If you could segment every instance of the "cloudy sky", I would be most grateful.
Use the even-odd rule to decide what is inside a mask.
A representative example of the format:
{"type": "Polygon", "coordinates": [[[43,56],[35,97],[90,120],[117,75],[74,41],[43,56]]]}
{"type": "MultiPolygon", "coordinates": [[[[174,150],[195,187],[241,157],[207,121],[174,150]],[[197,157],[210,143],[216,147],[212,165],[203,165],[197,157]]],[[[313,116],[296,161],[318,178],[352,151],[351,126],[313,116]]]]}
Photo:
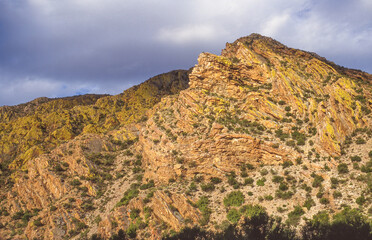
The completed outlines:
{"type": "Polygon", "coordinates": [[[315,52],[343,66],[359,69],[372,73],[372,0],[156,0],[0,0],[0,105],[13,105],[29,101],[39,96],[57,97],[88,93],[105,93],[116,94],[155,75],[175,69],[187,69],[195,65],[199,53],[208,51],[219,55],[226,42],[232,42],[238,38],[255,32],[274,38],[288,46],[315,52]]]}

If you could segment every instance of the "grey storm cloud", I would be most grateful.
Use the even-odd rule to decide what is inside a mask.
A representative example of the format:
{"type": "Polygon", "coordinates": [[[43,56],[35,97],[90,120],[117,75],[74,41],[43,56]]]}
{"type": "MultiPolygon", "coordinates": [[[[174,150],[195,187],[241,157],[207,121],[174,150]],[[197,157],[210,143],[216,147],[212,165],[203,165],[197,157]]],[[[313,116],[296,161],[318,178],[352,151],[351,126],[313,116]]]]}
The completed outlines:
{"type": "Polygon", "coordinates": [[[10,105],[28,101],[40,96],[55,97],[87,93],[107,93],[116,94],[157,74],[176,69],[187,69],[195,65],[200,52],[210,52],[219,54],[225,43],[254,32],[269,36],[289,46],[315,52],[343,66],[360,69],[372,73],[372,0],[260,0],[190,0],[186,1],[176,0],[104,0],[0,0],[0,105],[10,105]]]}

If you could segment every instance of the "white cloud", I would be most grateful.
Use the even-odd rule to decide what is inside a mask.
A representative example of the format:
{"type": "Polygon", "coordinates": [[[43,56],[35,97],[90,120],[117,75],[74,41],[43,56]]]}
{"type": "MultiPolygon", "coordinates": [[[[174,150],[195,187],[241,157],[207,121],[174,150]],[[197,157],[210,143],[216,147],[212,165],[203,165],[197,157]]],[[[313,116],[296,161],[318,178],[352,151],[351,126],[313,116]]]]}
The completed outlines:
{"type": "Polygon", "coordinates": [[[172,42],[178,44],[185,44],[194,43],[202,41],[211,41],[219,35],[213,26],[205,25],[188,25],[188,26],[173,28],[160,29],[156,38],[166,43],[172,42]]]}
{"type": "Polygon", "coordinates": [[[282,29],[283,28],[288,26],[288,22],[290,19],[290,18],[289,14],[281,14],[283,15],[275,16],[267,21],[264,25],[262,31],[263,34],[269,36],[273,36],[279,34],[282,29]]]}
{"type": "MultiPolygon", "coordinates": [[[[340,64],[372,72],[372,0],[366,0],[259,0],[190,0],[186,1],[164,0],[77,0],[0,0],[0,21],[3,25],[0,29],[0,85],[2,94],[14,92],[13,87],[20,89],[19,80],[27,82],[28,76],[32,79],[46,79],[52,83],[58,83],[55,87],[49,86],[49,96],[72,92],[82,87],[75,82],[83,84],[90,91],[110,91],[141,82],[154,75],[175,69],[191,67],[196,61],[198,54],[203,51],[219,53],[226,43],[255,32],[270,36],[289,46],[315,52],[340,64]],[[66,84],[71,91],[61,91],[58,84],[66,84]]],[[[37,90],[42,83],[29,86],[30,91],[24,90],[25,99],[30,99],[46,93],[37,90]]],[[[7,94],[8,98],[17,98],[12,94],[7,94]]],[[[5,104],[0,98],[0,105],[5,104]]]]}
{"type": "Polygon", "coordinates": [[[48,13],[52,12],[55,8],[54,7],[55,2],[54,1],[46,0],[29,0],[29,5],[35,9],[39,10],[41,12],[48,13]]]}
{"type": "Polygon", "coordinates": [[[370,11],[372,11],[372,1],[370,0],[361,0],[362,6],[366,8],[370,11]]]}

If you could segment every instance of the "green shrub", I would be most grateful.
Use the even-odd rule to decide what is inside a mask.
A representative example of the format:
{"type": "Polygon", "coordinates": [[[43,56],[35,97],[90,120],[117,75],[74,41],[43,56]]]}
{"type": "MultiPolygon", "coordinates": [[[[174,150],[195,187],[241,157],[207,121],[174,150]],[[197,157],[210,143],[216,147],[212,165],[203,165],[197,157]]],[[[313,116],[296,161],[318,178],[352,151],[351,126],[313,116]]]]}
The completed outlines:
{"type": "Polygon", "coordinates": [[[298,225],[298,224],[300,220],[302,215],[305,213],[301,206],[295,206],[294,210],[289,213],[288,215],[287,224],[294,226],[298,225]]]}
{"type": "Polygon", "coordinates": [[[131,199],[132,199],[138,196],[139,192],[139,190],[137,189],[128,189],[124,194],[123,198],[115,205],[118,207],[123,205],[127,205],[131,199]]]}
{"type": "Polygon", "coordinates": [[[312,186],[316,188],[316,187],[320,187],[322,182],[324,181],[324,178],[322,176],[315,174],[312,175],[314,179],[312,185],[312,186]]]}
{"type": "Polygon", "coordinates": [[[365,195],[362,195],[356,199],[356,203],[359,205],[361,205],[361,206],[365,204],[367,200],[366,199],[364,196],[365,195]]]}
{"type": "Polygon", "coordinates": [[[254,205],[248,204],[250,205],[245,205],[240,208],[240,212],[245,216],[252,219],[253,218],[259,218],[263,217],[265,218],[267,217],[267,213],[264,207],[263,207],[259,205],[254,205]]]}
{"type": "Polygon", "coordinates": [[[139,173],[143,171],[143,169],[139,167],[134,167],[132,170],[133,173],[135,174],[139,173]]]}
{"type": "Polygon", "coordinates": [[[196,186],[195,182],[191,182],[189,186],[189,190],[192,191],[197,191],[197,184],[196,186]]]}
{"type": "Polygon", "coordinates": [[[235,206],[239,207],[240,206],[244,203],[245,199],[245,198],[242,192],[238,191],[233,191],[226,196],[223,201],[226,207],[235,206]]]}
{"type": "Polygon", "coordinates": [[[228,178],[228,184],[232,186],[239,184],[237,180],[236,181],[236,176],[234,175],[229,175],[228,178]]]}
{"type": "Polygon", "coordinates": [[[329,215],[327,211],[319,211],[318,213],[314,215],[312,219],[314,223],[322,224],[324,225],[328,224],[330,219],[329,215]]]}
{"type": "Polygon", "coordinates": [[[313,136],[315,136],[317,134],[317,130],[314,126],[313,128],[309,128],[308,133],[312,135],[313,136]]]}
{"type": "Polygon", "coordinates": [[[333,177],[330,178],[332,179],[330,179],[332,184],[337,185],[339,182],[337,178],[333,177]]]}
{"type": "Polygon", "coordinates": [[[199,199],[196,203],[196,205],[198,208],[202,213],[202,218],[199,223],[203,226],[209,223],[210,216],[212,212],[210,208],[209,207],[209,199],[205,196],[203,196],[199,198],[199,199]]]}
{"type": "Polygon", "coordinates": [[[283,169],[289,167],[293,165],[293,162],[291,161],[284,161],[282,165],[283,169]]]}
{"type": "Polygon", "coordinates": [[[284,191],[288,190],[288,185],[284,183],[280,183],[279,188],[279,190],[284,191]]]}
{"type": "Polygon", "coordinates": [[[294,140],[290,140],[286,142],[286,145],[291,147],[295,147],[296,146],[296,142],[294,140]]]}
{"type": "Polygon", "coordinates": [[[262,179],[257,180],[256,184],[258,185],[256,186],[264,186],[265,184],[266,179],[264,178],[260,178],[262,179]]]}
{"type": "Polygon", "coordinates": [[[304,184],[301,185],[301,189],[304,189],[306,192],[311,193],[312,189],[312,187],[311,187],[304,183],[304,184]]]}
{"type": "Polygon", "coordinates": [[[277,190],[275,195],[278,199],[279,198],[286,200],[291,198],[294,194],[292,191],[283,191],[277,190]]]}
{"type": "Polygon", "coordinates": [[[297,145],[305,145],[306,139],[306,135],[302,133],[301,133],[296,130],[297,131],[292,132],[291,136],[293,137],[291,138],[297,141],[297,145]]]}
{"type": "Polygon", "coordinates": [[[140,211],[139,209],[135,208],[133,209],[131,209],[130,213],[130,217],[133,221],[134,220],[139,217],[140,211]]]}
{"type": "Polygon", "coordinates": [[[360,156],[355,155],[355,156],[350,157],[352,162],[361,162],[362,160],[360,156]]]}
{"type": "Polygon", "coordinates": [[[362,145],[360,144],[365,144],[366,142],[364,139],[359,137],[358,139],[357,137],[356,144],[362,145]]]}
{"type": "Polygon", "coordinates": [[[231,208],[227,214],[227,218],[230,222],[234,224],[238,222],[241,216],[241,214],[236,208],[232,208],[232,210],[231,208]]]}
{"type": "Polygon", "coordinates": [[[309,198],[304,202],[303,207],[307,208],[309,211],[311,208],[311,207],[316,205],[313,199],[311,198],[309,198]]]}
{"type": "Polygon", "coordinates": [[[222,179],[217,177],[213,177],[209,180],[214,184],[218,184],[222,182],[222,179]]]}
{"type": "Polygon", "coordinates": [[[297,182],[297,181],[294,176],[289,175],[289,171],[285,171],[284,173],[286,176],[286,181],[293,184],[297,182]]]}
{"type": "Polygon", "coordinates": [[[148,220],[150,217],[153,210],[149,207],[147,205],[146,208],[145,206],[143,210],[144,214],[145,220],[148,220]]]}
{"type": "Polygon", "coordinates": [[[144,184],[139,187],[141,188],[139,189],[144,190],[154,187],[155,185],[153,180],[151,180],[146,184],[144,184]]]}
{"type": "Polygon", "coordinates": [[[245,178],[244,181],[244,185],[252,185],[254,181],[254,179],[249,177],[250,178],[245,178]]]}
{"type": "Polygon", "coordinates": [[[330,171],[331,170],[327,164],[324,164],[324,170],[326,171],[330,171]]]}
{"type": "Polygon", "coordinates": [[[290,136],[289,135],[289,134],[283,132],[282,129],[279,129],[275,131],[276,135],[275,133],[276,137],[280,138],[281,141],[283,141],[290,136]]]}
{"type": "Polygon", "coordinates": [[[136,238],[137,234],[137,226],[131,222],[129,226],[126,230],[126,234],[131,238],[136,238]]]}
{"type": "Polygon", "coordinates": [[[334,191],[333,193],[333,197],[336,199],[342,197],[342,193],[339,191],[334,191]]]}
{"type": "Polygon", "coordinates": [[[206,192],[211,192],[215,190],[215,185],[212,183],[209,183],[205,184],[201,184],[201,189],[206,192]]]}
{"type": "Polygon", "coordinates": [[[343,163],[342,163],[338,165],[337,170],[338,168],[338,173],[341,174],[345,174],[349,172],[347,164],[343,163]]]}
{"type": "Polygon", "coordinates": [[[328,198],[325,198],[323,197],[319,200],[321,204],[326,205],[330,203],[328,202],[330,202],[328,198]]]}
{"type": "Polygon", "coordinates": [[[244,177],[243,178],[248,176],[248,175],[247,171],[243,170],[245,171],[242,171],[240,175],[242,176],[240,177],[244,177]]]}
{"type": "Polygon", "coordinates": [[[269,195],[265,195],[264,198],[265,200],[269,201],[273,200],[273,196],[269,195]]]}
{"type": "Polygon", "coordinates": [[[251,164],[247,163],[246,166],[247,169],[249,170],[253,170],[256,168],[251,164]]]}
{"type": "Polygon", "coordinates": [[[33,221],[33,225],[37,227],[40,227],[44,225],[41,221],[41,220],[40,216],[39,218],[33,221]]]}
{"type": "Polygon", "coordinates": [[[260,172],[261,175],[264,176],[268,174],[268,170],[266,169],[262,169],[260,172]]]}
{"type": "Polygon", "coordinates": [[[323,197],[324,193],[324,189],[320,188],[317,194],[316,193],[316,197],[320,199],[321,198],[323,197]]]}
{"type": "Polygon", "coordinates": [[[21,210],[21,211],[16,212],[12,217],[13,220],[18,220],[22,218],[24,214],[24,211],[21,210]]]}
{"type": "Polygon", "coordinates": [[[280,213],[282,213],[286,211],[287,211],[287,209],[279,206],[278,208],[277,206],[277,211],[280,213]]]}
{"type": "Polygon", "coordinates": [[[366,163],[367,164],[361,166],[360,170],[363,172],[368,173],[372,172],[372,160],[370,160],[370,161],[366,163]]]}
{"type": "Polygon", "coordinates": [[[272,181],[272,182],[276,183],[280,183],[285,179],[283,177],[279,176],[273,176],[272,181]]]}
{"type": "Polygon", "coordinates": [[[337,238],[332,238],[328,235],[330,230],[329,215],[326,211],[321,211],[316,214],[315,214],[311,220],[307,220],[305,225],[302,229],[302,238],[300,239],[312,239],[316,240],[329,239],[339,239],[337,238]]]}

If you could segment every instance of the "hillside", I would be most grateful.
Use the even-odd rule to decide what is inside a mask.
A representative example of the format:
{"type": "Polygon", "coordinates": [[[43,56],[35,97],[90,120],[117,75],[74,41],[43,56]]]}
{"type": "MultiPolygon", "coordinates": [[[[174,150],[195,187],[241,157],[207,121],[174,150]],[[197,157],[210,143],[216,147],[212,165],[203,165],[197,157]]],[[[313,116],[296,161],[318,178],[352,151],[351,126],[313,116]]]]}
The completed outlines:
{"type": "MultiPolygon", "coordinates": [[[[186,71],[174,71],[169,73],[160,75],[150,79],[139,86],[135,86],[116,96],[100,95],[87,95],[55,99],[41,98],[36,99],[28,103],[10,107],[0,107],[0,129],[3,134],[0,135],[0,157],[3,164],[9,162],[12,168],[17,168],[21,167],[29,160],[49,151],[62,143],[72,139],[79,135],[87,133],[101,133],[105,134],[113,130],[144,120],[145,112],[160,100],[163,96],[176,93],[181,90],[187,87],[188,81],[186,71]]],[[[132,134],[124,135],[121,132],[119,140],[125,140],[132,134]]]]}
{"type": "Polygon", "coordinates": [[[300,235],[302,226],[308,227],[322,217],[331,223],[351,218],[345,216],[352,213],[358,223],[372,222],[372,128],[372,75],[338,66],[315,54],[287,47],[268,37],[253,34],[227,44],[220,56],[207,53],[200,54],[197,65],[189,71],[175,71],[157,76],[116,96],[104,96],[90,95],[57,99],[40,98],[23,105],[0,108],[0,152],[1,168],[0,237],[18,239],[85,239],[93,235],[107,239],[123,229],[129,237],[161,239],[187,227],[199,226],[211,233],[226,232],[231,224],[241,225],[257,216],[266,216],[276,226],[284,226],[300,235]]]}

